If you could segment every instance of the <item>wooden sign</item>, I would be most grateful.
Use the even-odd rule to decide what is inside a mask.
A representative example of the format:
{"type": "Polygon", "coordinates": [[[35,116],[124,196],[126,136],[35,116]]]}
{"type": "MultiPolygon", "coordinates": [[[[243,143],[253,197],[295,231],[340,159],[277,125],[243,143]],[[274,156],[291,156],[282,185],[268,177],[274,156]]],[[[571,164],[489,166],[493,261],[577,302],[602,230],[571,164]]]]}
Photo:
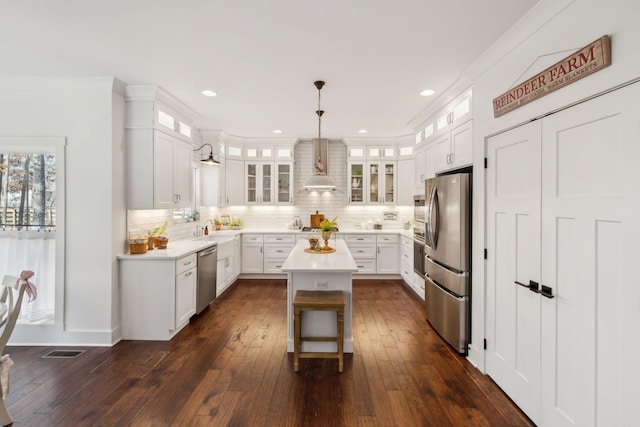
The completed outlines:
{"type": "Polygon", "coordinates": [[[610,39],[607,34],[574,53],[521,84],[499,96],[493,100],[494,117],[499,117],[528,103],[544,96],[560,88],[568,85],[600,70],[611,64],[610,39]]]}

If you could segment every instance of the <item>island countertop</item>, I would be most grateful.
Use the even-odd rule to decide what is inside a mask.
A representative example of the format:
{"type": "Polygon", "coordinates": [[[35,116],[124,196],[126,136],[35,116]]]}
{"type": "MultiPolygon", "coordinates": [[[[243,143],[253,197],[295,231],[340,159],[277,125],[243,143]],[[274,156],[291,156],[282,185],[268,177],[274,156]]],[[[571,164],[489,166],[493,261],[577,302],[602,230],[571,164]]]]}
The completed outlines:
{"type": "Polygon", "coordinates": [[[358,268],[344,240],[339,239],[331,240],[331,245],[337,250],[332,253],[308,253],[303,250],[310,247],[307,240],[299,240],[280,269],[284,272],[315,272],[320,271],[343,272],[357,272],[358,268]]]}

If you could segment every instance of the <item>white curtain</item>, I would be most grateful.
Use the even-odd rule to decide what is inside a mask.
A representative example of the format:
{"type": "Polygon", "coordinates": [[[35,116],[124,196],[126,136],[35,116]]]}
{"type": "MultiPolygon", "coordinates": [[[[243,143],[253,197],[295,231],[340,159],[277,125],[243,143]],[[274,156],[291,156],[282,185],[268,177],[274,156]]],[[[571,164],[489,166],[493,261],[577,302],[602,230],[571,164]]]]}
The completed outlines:
{"type": "Polygon", "coordinates": [[[37,297],[33,302],[28,302],[28,297],[25,293],[18,323],[54,323],[55,303],[55,297],[56,231],[12,231],[0,230],[0,277],[6,274],[19,276],[23,270],[31,270],[36,274],[29,280],[37,286],[37,297]]]}

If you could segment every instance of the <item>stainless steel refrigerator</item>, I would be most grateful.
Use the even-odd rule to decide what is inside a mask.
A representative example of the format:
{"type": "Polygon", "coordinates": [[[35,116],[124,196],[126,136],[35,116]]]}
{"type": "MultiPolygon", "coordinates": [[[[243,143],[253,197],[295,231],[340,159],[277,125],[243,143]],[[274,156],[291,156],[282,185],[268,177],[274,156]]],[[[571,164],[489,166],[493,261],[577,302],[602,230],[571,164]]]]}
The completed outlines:
{"type": "Polygon", "coordinates": [[[425,181],[426,216],[425,229],[425,312],[428,322],[458,353],[466,353],[470,332],[470,324],[471,256],[471,173],[460,173],[440,176],[425,181]]]}

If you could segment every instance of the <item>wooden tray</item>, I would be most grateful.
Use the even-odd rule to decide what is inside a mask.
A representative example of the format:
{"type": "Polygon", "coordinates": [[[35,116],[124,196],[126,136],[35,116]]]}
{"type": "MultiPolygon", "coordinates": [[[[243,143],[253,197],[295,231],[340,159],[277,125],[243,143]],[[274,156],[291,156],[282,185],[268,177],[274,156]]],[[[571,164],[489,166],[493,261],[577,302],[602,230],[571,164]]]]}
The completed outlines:
{"type": "Polygon", "coordinates": [[[326,254],[336,252],[336,249],[334,248],[328,248],[328,250],[324,249],[323,249],[320,251],[315,251],[315,249],[307,248],[305,248],[304,251],[308,253],[322,254],[326,254]]]}

